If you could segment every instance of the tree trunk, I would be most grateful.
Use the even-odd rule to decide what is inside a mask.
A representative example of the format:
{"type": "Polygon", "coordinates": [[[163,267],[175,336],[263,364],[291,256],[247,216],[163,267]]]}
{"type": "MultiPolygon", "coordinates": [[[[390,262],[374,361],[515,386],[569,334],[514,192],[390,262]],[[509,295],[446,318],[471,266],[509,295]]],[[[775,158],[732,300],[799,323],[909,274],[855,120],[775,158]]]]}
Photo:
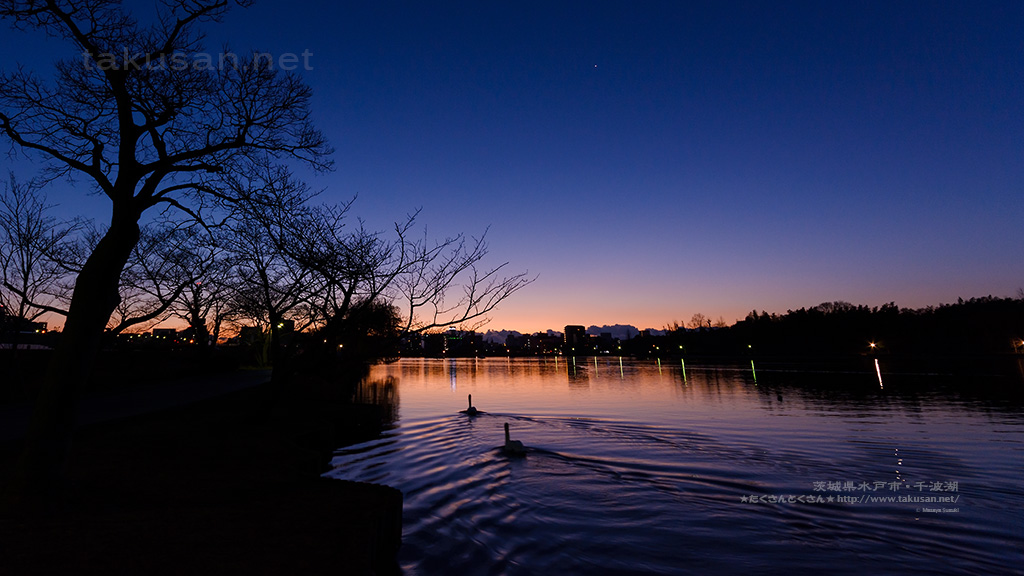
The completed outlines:
{"type": "Polygon", "coordinates": [[[77,279],[64,328],[42,380],[26,438],[25,449],[13,486],[14,504],[33,507],[52,505],[64,471],[76,425],[76,412],[79,387],[89,381],[107,322],[120,299],[119,290],[120,276],[131,252],[139,240],[138,215],[115,209],[110,228],[87,260],[77,279]]]}
{"type": "Polygon", "coordinates": [[[280,396],[285,389],[285,384],[287,380],[287,362],[282,349],[281,336],[281,332],[277,325],[281,322],[281,318],[271,314],[269,345],[269,356],[271,367],[271,387],[276,396],[280,396]]]}
{"type": "Polygon", "coordinates": [[[198,348],[200,358],[205,360],[209,355],[210,347],[210,337],[205,318],[201,317],[199,310],[196,306],[190,312],[190,327],[192,331],[194,345],[198,348]]]}
{"type": "Polygon", "coordinates": [[[213,330],[211,336],[211,346],[216,347],[219,341],[219,336],[222,322],[223,322],[221,315],[215,313],[214,320],[213,330]]]}

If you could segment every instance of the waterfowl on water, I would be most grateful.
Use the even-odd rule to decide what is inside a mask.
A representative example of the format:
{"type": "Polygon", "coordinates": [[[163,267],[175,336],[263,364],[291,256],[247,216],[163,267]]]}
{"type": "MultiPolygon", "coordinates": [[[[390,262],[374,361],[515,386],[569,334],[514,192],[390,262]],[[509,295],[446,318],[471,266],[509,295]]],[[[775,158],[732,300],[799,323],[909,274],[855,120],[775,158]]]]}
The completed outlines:
{"type": "Polygon", "coordinates": [[[470,416],[474,416],[483,413],[476,409],[472,404],[472,397],[471,393],[468,397],[468,409],[459,412],[466,414],[470,416]]]}
{"type": "Polygon", "coordinates": [[[504,453],[512,455],[522,455],[526,453],[526,448],[521,441],[515,440],[511,440],[510,437],[509,424],[505,423],[504,427],[505,431],[505,443],[502,449],[504,453]]]}

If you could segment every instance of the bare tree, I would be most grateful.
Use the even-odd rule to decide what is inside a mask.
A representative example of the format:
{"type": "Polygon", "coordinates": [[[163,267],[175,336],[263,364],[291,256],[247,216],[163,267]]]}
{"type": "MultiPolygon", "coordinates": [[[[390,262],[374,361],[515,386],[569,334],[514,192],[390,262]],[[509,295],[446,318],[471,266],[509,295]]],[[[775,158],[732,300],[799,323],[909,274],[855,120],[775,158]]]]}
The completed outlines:
{"type": "Polygon", "coordinates": [[[501,275],[508,262],[487,268],[483,263],[488,252],[486,232],[477,239],[459,235],[432,243],[426,237],[406,246],[408,267],[396,280],[396,304],[406,317],[405,332],[422,332],[450,326],[460,326],[466,329],[474,329],[486,322],[486,315],[504,300],[533,281],[526,272],[507,276],[501,275]]]}
{"type": "Polygon", "coordinates": [[[218,232],[202,227],[194,221],[160,219],[141,228],[140,238],[122,274],[120,288],[121,299],[108,324],[108,331],[115,334],[125,331],[137,331],[141,327],[154,325],[174,317],[187,321],[193,333],[193,338],[202,347],[209,343],[210,329],[207,318],[213,315],[214,330],[228,313],[226,307],[229,267],[223,246],[218,245],[218,232]]]}
{"type": "Polygon", "coordinates": [[[291,214],[286,210],[279,210],[273,218],[257,209],[244,206],[229,222],[225,245],[231,267],[230,281],[231,301],[237,314],[250,320],[267,333],[265,357],[274,367],[273,378],[276,384],[281,384],[284,373],[281,351],[281,334],[286,322],[294,323],[294,330],[302,331],[314,323],[316,316],[310,313],[309,301],[322,289],[322,285],[312,269],[289,255],[282,247],[280,239],[280,228],[287,225],[291,214]]]}
{"type": "Polygon", "coordinates": [[[315,308],[329,321],[342,321],[359,306],[380,303],[389,305],[401,319],[400,334],[417,333],[444,327],[459,325],[468,329],[486,321],[486,315],[510,295],[532,282],[526,273],[502,276],[506,263],[487,268],[481,267],[489,252],[484,237],[469,240],[462,234],[431,243],[425,232],[421,238],[411,239],[418,211],[395,223],[392,237],[367,230],[361,220],[353,229],[345,230],[344,219],[350,208],[351,203],[339,206],[327,206],[305,211],[289,238],[282,238],[280,244],[285,251],[319,274],[321,291],[313,294],[315,308]]]}
{"type": "Polygon", "coordinates": [[[308,292],[304,301],[314,312],[307,324],[343,320],[356,305],[378,302],[394,307],[402,319],[402,332],[407,334],[450,326],[482,323],[489,312],[510,295],[533,281],[526,273],[502,276],[507,263],[484,268],[488,249],[485,238],[468,238],[462,234],[431,242],[425,230],[421,238],[412,238],[419,210],[394,224],[391,237],[367,229],[360,219],[351,228],[346,222],[354,200],[343,204],[310,206],[313,196],[305,185],[294,180],[288,170],[279,166],[267,166],[236,180],[234,196],[241,199],[247,222],[262,229],[263,241],[273,244],[278,254],[304,270],[308,292]]]}
{"type": "Polygon", "coordinates": [[[34,183],[19,183],[12,174],[0,198],[0,272],[2,279],[0,290],[0,303],[11,317],[21,324],[34,321],[48,312],[66,314],[61,302],[65,295],[63,282],[71,271],[63,263],[70,241],[81,226],[80,222],[61,222],[48,214],[51,207],[42,193],[34,183]]]}
{"type": "Polygon", "coordinates": [[[193,237],[194,241],[183,255],[189,275],[188,281],[178,298],[173,302],[170,311],[173,315],[186,321],[192,331],[194,341],[203,349],[218,341],[221,324],[232,314],[229,306],[230,282],[230,261],[226,256],[224,248],[214,236],[206,234],[198,234],[193,237]]]}
{"type": "Polygon", "coordinates": [[[47,178],[73,177],[104,195],[112,207],[109,225],[78,274],[62,336],[44,378],[29,432],[20,488],[44,489],[63,463],[74,425],[76,383],[88,380],[103,330],[119,301],[120,275],[140,238],[139,221],[143,214],[159,204],[172,206],[194,217],[202,219],[208,198],[229,193],[218,185],[220,176],[245,169],[251,162],[271,156],[296,158],[318,168],[327,168],[325,139],[309,122],[310,89],[296,76],[275,72],[272,62],[256,57],[214,68],[202,50],[197,25],[220,20],[231,4],[230,0],[162,0],[156,24],[143,27],[114,0],[0,0],[0,15],[22,30],[37,30],[70,43],[74,56],[58,63],[52,84],[22,68],[0,75],[0,132],[19,150],[37,154],[47,161],[47,178]]]}
{"type": "Polygon", "coordinates": [[[460,235],[432,243],[427,236],[412,239],[418,211],[395,223],[391,234],[368,230],[360,219],[350,226],[347,219],[353,203],[311,206],[313,195],[283,167],[267,166],[235,180],[235,197],[244,199],[238,224],[231,235],[244,246],[231,250],[249,266],[235,275],[248,291],[239,293],[243,301],[258,303],[249,315],[259,312],[269,326],[272,344],[278,342],[273,329],[287,314],[299,330],[315,326],[330,346],[360,330],[393,334],[393,338],[448,326],[480,324],[499,303],[532,281],[526,274],[500,275],[507,264],[482,268],[488,250],[484,239],[469,239],[460,235]]]}
{"type": "Polygon", "coordinates": [[[171,309],[193,285],[197,278],[209,265],[196,248],[195,236],[200,228],[196,223],[161,220],[143,227],[140,231],[140,237],[122,273],[119,291],[121,299],[108,324],[108,330],[114,334],[146,325],[156,324],[172,315],[171,309]]]}
{"type": "Polygon", "coordinates": [[[692,329],[699,329],[710,325],[710,320],[701,313],[697,312],[692,316],[688,326],[692,329]]]}

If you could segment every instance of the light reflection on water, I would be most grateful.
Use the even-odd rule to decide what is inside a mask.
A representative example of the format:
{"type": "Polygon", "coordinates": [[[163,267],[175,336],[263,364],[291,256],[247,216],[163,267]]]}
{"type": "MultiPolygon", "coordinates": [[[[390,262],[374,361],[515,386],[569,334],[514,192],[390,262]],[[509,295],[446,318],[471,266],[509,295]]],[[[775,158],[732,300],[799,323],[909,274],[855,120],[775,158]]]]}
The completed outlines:
{"type": "Polygon", "coordinates": [[[397,425],[380,439],[339,450],[331,476],[392,485],[405,493],[404,537],[400,560],[407,574],[660,573],[767,573],[802,570],[839,574],[886,573],[1008,573],[1024,565],[1024,491],[1019,483],[1024,466],[1024,417],[1018,406],[968,399],[930,388],[901,393],[891,385],[881,390],[872,365],[835,386],[840,376],[821,373],[797,387],[769,369],[751,365],[715,366],[612,358],[518,359],[406,360],[373,368],[369,380],[397,387],[400,400],[397,425]],[[868,496],[959,496],[957,504],[887,503],[748,503],[750,496],[868,496]],[[525,458],[511,458],[501,453],[505,422],[530,450],[525,458]],[[824,482],[888,483],[878,491],[832,491],[824,482]],[[485,415],[464,416],[467,394],[485,415]],[[957,482],[956,491],[931,492],[934,482],[957,482]],[[951,513],[916,512],[918,507],[959,509],[951,513]]]}

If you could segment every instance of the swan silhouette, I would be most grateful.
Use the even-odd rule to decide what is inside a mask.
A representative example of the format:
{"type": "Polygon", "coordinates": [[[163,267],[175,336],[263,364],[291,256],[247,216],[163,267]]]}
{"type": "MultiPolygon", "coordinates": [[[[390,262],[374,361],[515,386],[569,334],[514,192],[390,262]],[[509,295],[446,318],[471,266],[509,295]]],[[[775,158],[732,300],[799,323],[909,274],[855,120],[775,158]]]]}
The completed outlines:
{"type": "Polygon", "coordinates": [[[505,454],[514,455],[525,455],[526,451],[526,448],[521,441],[510,439],[509,424],[506,422],[504,426],[505,432],[505,443],[502,449],[505,454]]]}
{"type": "Polygon", "coordinates": [[[471,393],[468,397],[468,409],[459,412],[466,414],[470,416],[473,416],[484,413],[476,409],[472,404],[472,397],[471,393]]]}

